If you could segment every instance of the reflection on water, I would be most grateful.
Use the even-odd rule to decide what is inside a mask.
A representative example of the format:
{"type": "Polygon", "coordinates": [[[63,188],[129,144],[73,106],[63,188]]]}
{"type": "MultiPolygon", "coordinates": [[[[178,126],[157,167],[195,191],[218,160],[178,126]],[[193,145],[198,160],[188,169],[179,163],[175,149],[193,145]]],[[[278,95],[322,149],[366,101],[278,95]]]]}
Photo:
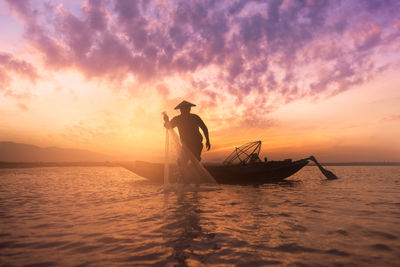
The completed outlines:
{"type": "Polygon", "coordinates": [[[202,252],[208,253],[215,248],[215,244],[213,244],[212,239],[215,234],[209,233],[203,230],[200,219],[202,210],[200,209],[199,196],[198,192],[177,192],[177,196],[173,197],[171,193],[165,193],[165,213],[163,230],[164,230],[165,245],[172,249],[170,260],[171,261],[183,266],[191,260],[204,262],[205,258],[202,252]],[[171,202],[171,196],[174,200],[171,202]]]}
{"type": "Polygon", "coordinates": [[[259,186],[212,186],[163,193],[162,186],[146,182],[123,168],[52,168],[0,170],[0,265],[23,265],[36,264],[42,266],[154,265],[165,266],[234,265],[383,265],[394,266],[400,259],[400,194],[400,167],[336,167],[331,169],[342,179],[326,182],[316,168],[306,167],[289,181],[259,186]]]}

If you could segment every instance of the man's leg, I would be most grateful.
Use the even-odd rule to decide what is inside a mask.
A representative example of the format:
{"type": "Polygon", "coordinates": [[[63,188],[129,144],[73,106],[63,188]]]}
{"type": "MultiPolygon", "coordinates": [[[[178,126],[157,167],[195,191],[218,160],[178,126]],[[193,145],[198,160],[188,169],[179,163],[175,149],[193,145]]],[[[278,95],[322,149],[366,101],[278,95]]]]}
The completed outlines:
{"type": "Polygon", "coordinates": [[[190,149],[195,158],[199,161],[201,161],[201,153],[203,148],[203,144],[202,143],[198,143],[198,144],[193,145],[190,149]]]}
{"type": "MultiPolygon", "coordinates": [[[[196,158],[199,162],[201,159],[201,152],[204,144],[200,143],[195,144],[191,143],[193,144],[185,144],[186,148],[187,149],[182,149],[178,162],[178,164],[182,174],[182,182],[185,183],[185,178],[187,178],[186,176],[190,176],[188,178],[192,179],[196,177],[197,171],[196,172],[197,167],[197,163],[193,163],[191,159],[196,158]],[[191,156],[186,154],[188,154],[188,153],[192,154],[191,156]]],[[[195,183],[197,184],[197,180],[195,183]]]]}
{"type": "Polygon", "coordinates": [[[187,175],[187,171],[189,160],[189,158],[186,151],[182,148],[179,154],[178,159],[178,166],[179,174],[178,182],[185,183],[185,175],[187,175]]]}
{"type": "MultiPolygon", "coordinates": [[[[193,145],[189,148],[193,156],[200,162],[201,158],[201,153],[203,146],[203,144],[202,143],[198,143],[196,144],[191,144],[193,145]]],[[[199,173],[198,166],[199,163],[191,161],[190,166],[194,172],[193,174],[196,174],[192,176],[195,177],[196,177],[195,183],[197,187],[198,186],[200,181],[201,181],[201,174],[199,173]]]]}

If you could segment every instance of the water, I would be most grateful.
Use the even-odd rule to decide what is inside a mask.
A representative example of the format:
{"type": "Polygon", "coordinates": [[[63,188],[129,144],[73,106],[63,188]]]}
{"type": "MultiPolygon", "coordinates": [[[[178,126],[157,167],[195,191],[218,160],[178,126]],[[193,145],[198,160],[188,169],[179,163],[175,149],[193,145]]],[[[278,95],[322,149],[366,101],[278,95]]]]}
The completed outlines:
{"type": "Polygon", "coordinates": [[[331,181],[324,180],[316,166],[307,166],[286,183],[265,185],[261,187],[212,185],[187,192],[176,192],[164,193],[161,185],[146,182],[125,169],[101,167],[16,169],[0,170],[0,266],[7,266],[101,266],[144,266],[148,265],[171,266],[200,266],[205,265],[236,266],[287,265],[297,266],[368,265],[390,266],[399,265],[400,258],[400,167],[328,167],[342,179],[331,181]]]}

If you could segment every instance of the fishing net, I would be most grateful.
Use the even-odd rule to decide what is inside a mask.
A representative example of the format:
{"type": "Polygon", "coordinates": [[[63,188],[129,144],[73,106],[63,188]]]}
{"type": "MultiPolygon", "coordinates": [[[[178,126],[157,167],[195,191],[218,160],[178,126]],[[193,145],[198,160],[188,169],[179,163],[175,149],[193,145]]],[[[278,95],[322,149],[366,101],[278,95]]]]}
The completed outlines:
{"type": "Polygon", "coordinates": [[[172,129],[166,129],[165,154],[164,181],[166,185],[174,183],[194,184],[207,183],[216,183],[216,181],[185,145],[181,143],[179,137],[176,132],[172,129]]]}

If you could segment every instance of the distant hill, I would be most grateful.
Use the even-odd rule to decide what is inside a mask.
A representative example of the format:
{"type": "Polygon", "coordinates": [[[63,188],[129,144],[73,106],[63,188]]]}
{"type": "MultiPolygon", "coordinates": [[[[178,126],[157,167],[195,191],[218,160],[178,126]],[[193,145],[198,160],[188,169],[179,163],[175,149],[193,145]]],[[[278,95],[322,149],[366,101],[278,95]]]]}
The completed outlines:
{"type": "Polygon", "coordinates": [[[71,149],[67,149],[55,147],[40,147],[32,145],[19,143],[9,142],[0,142],[0,161],[13,162],[66,162],[89,161],[103,161],[112,160],[112,157],[98,153],[93,152],[85,150],[71,149]]]}

